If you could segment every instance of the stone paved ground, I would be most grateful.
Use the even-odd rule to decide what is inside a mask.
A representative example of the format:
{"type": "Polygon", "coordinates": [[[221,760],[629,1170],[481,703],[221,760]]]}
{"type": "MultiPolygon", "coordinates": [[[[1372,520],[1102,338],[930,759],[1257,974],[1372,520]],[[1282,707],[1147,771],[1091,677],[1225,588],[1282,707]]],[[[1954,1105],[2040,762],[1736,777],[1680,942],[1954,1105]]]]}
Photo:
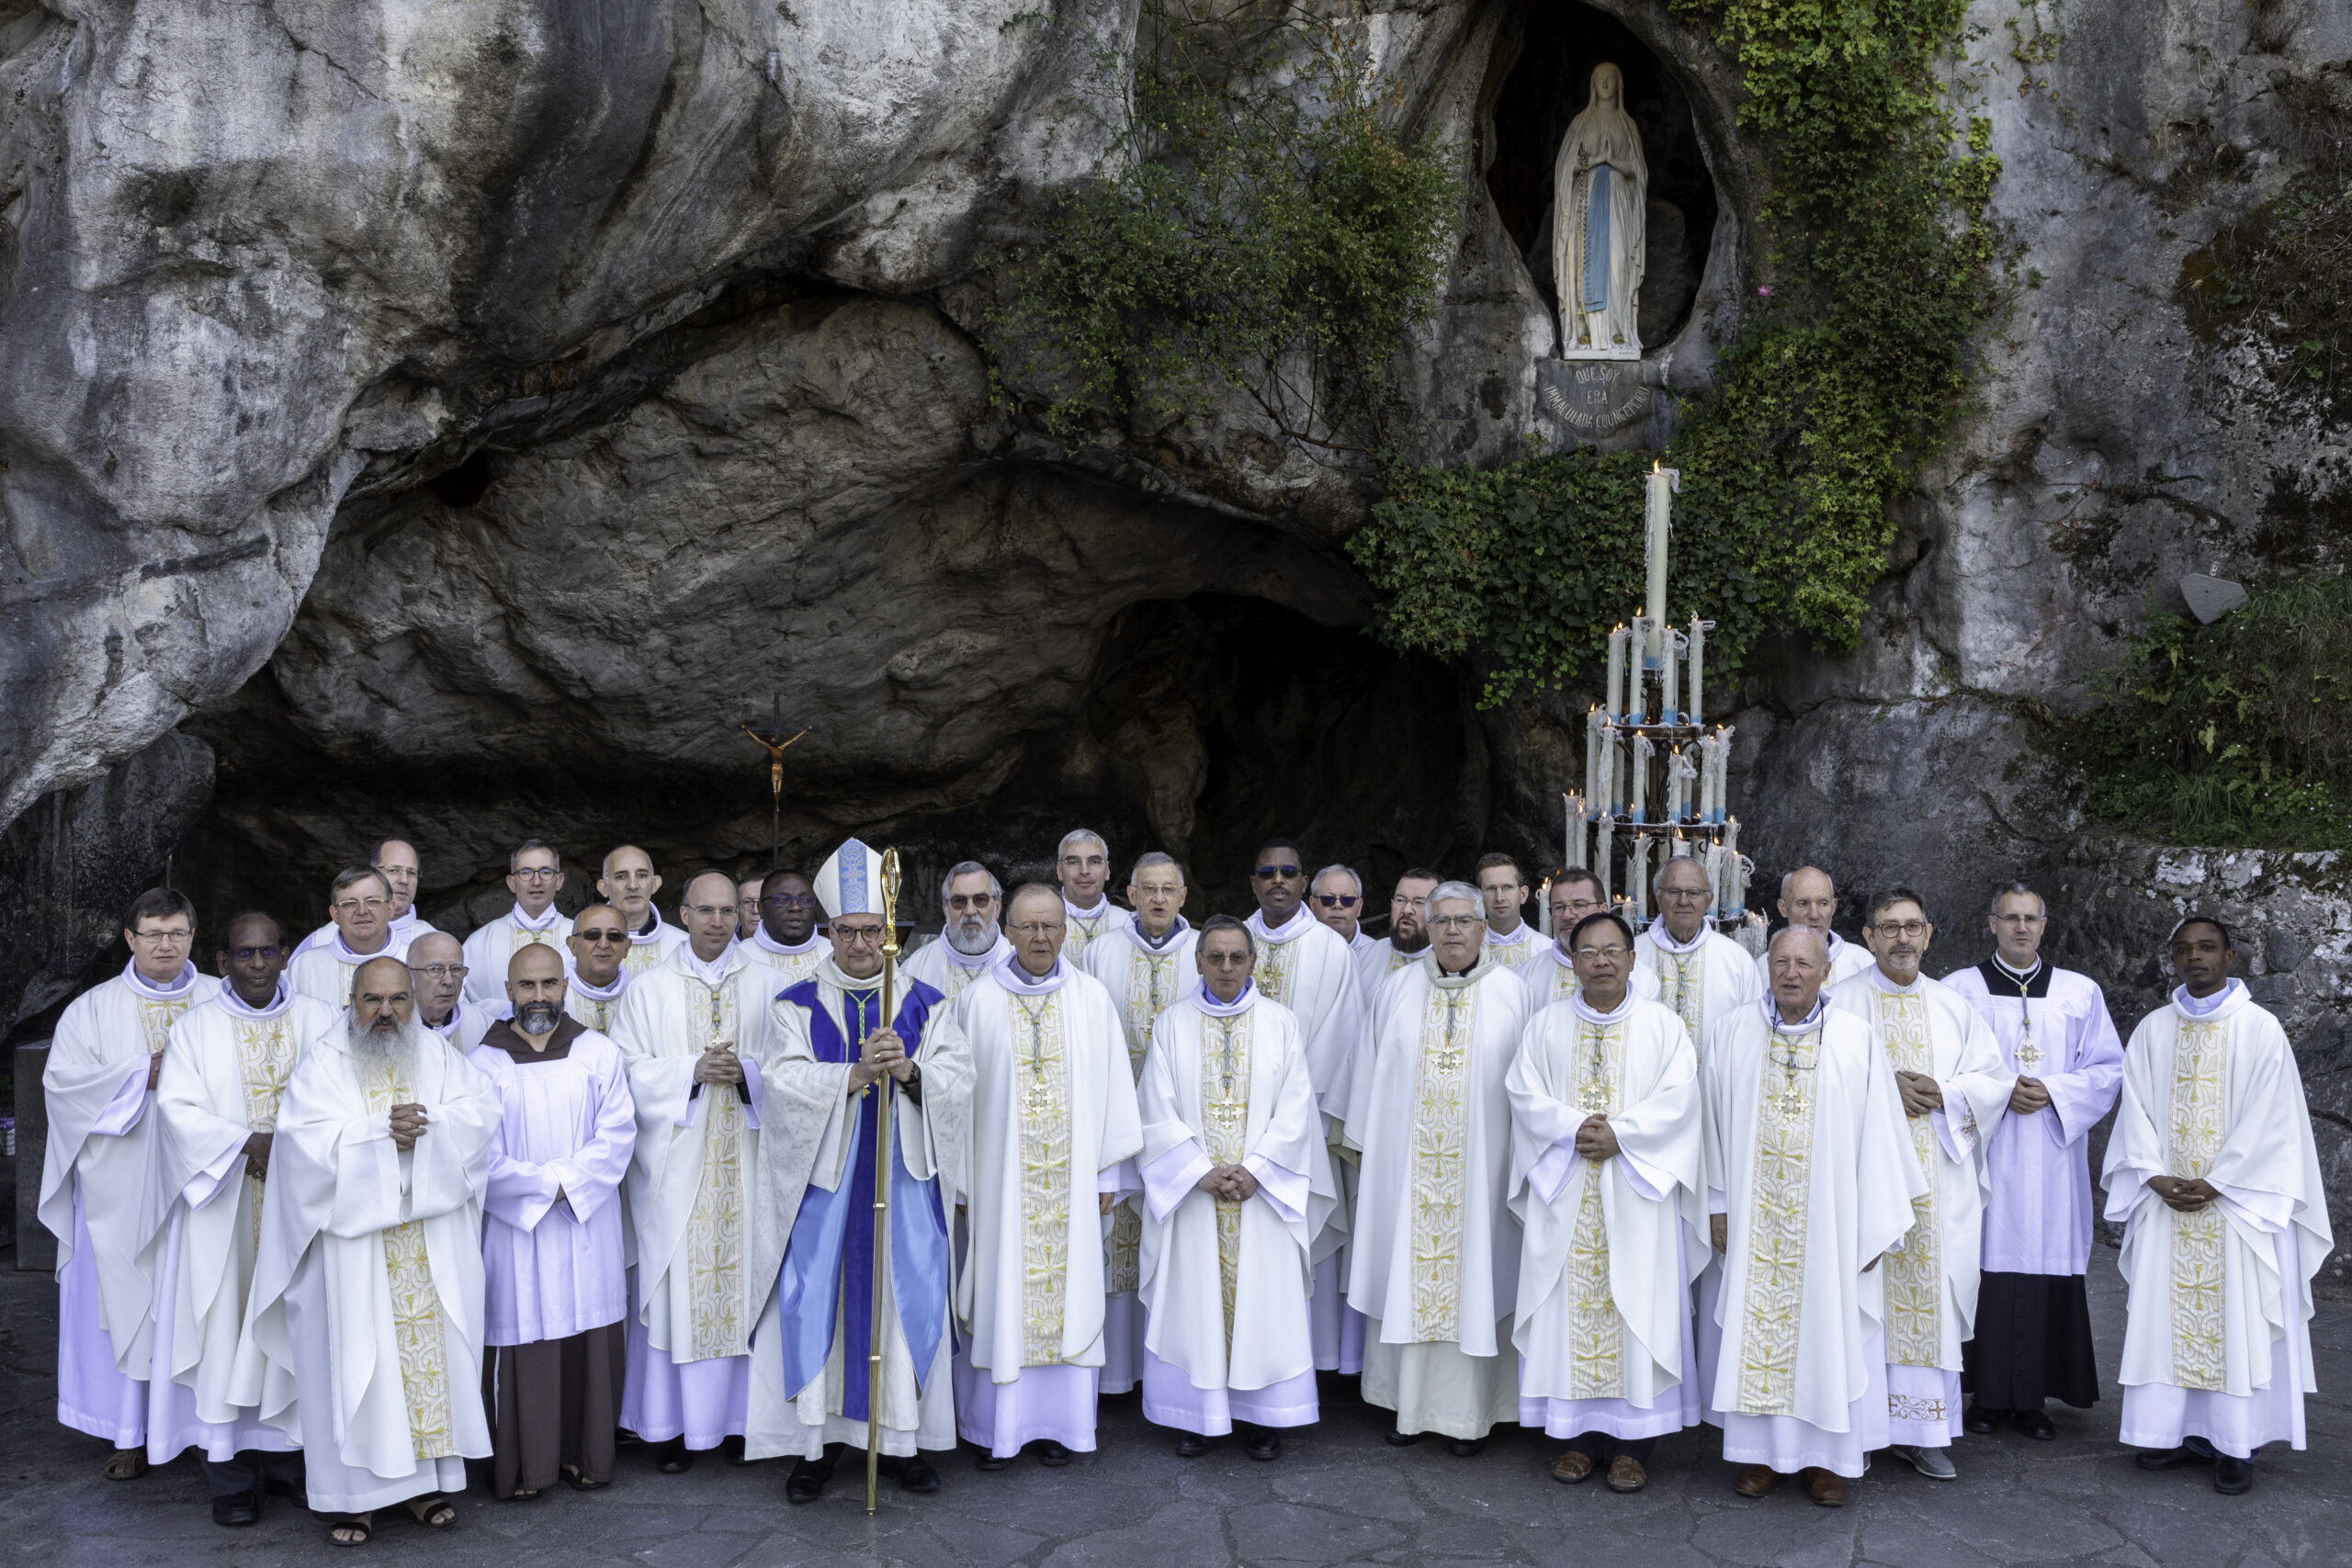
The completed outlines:
{"type": "Polygon", "coordinates": [[[1962,1480],[1940,1484],[1882,1462],[1842,1512],[1815,1508],[1790,1486],[1758,1503],[1732,1495],[1729,1470],[1699,1431],[1664,1441],[1646,1493],[1620,1498],[1592,1482],[1571,1490],[1547,1479],[1548,1443],[1515,1429],[1476,1459],[1457,1460],[1431,1443],[1398,1451],[1380,1443],[1381,1418],[1353,1402],[1350,1385],[1327,1383],[1327,1418],[1272,1463],[1252,1463],[1229,1444],[1184,1462],[1127,1398],[1106,1403],[1100,1452],[1057,1472],[1025,1461],[995,1475],[976,1472],[967,1453],[944,1464],[945,1488],[927,1499],[886,1494],[883,1512],[869,1521],[847,1477],[815,1506],[783,1503],[784,1463],[735,1468],[707,1459],[684,1477],[660,1476],[640,1450],[627,1453],[617,1485],[594,1496],[556,1490],[536,1503],[497,1505],[473,1491],[455,1529],[433,1537],[398,1517],[352,1559],[335,1552],[307,1513],[277,1500],[258,1528],[231,1531],[210,1524],[200,1473],[186,1460],[125,1484],[102,1479],[103,1445],[53,1425],[54,1294],[43,1277],[0,1273],[0,1423],[9,1556],[59,1567],[368,1561],[466,1568],[577,1568],[624,1563],[660,1568],[1089,1568],[1374,1562],[1447,1568],[1498,1563],[1644,1568],[1738,1564],[1885,1564],[1892,1568],[1978,1568],[1978,1564],[2090,1562],[2190,1568],[2352,1563],[2352,1306],[2324,1303],[2313,1337],[2323,1393],[2310,1404],[2310,1450],[2268,1452],[2250,1495],[2220,1497],[2202,1472],[2143,1474],[2117,1445],[2113,1368],[2122,1305],[2111,1252],[2100,1251],[2092,1275],[2109,1398],[2090,1414],[2059,1413],[2060,1441],[1966,1437],[1956,1450],[1962,1480]]]}

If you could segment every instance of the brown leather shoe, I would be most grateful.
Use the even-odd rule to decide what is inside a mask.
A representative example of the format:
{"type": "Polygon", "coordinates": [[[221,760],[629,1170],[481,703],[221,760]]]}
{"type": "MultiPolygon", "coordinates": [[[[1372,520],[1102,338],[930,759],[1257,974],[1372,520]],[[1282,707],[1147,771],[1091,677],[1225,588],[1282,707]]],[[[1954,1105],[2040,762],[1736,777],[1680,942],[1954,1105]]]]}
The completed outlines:
{"type": "Polygon", "coordinates": [[[1551,1464],[1550,1471],[1554,1480],[1566,1483],[1581,1483],[1590,1475],[1594,1468],[1594,1461],[1590,1456],[1580,1450],[1571,1449],[1559,1455],[1551,1464]]]}
{"type": "Polygon", "coordinates": [[[1624,1494],[1638,1492],[1647,1484],[1647,1475],[1642,1464],[1628,1455],[1621,1454],[1613,1457],[1606,1477],[1606,1484],[1614,1492],[1624,1494]]]}
{"type": "Polygon", "coordinates": [[[1768,1466],[1761,1464],[1751,1464],[1742,1468],[1735,1482],[1735,1490],[1738,1495],[1753,1498],[1760,1498],[1773,1490],[1782,1477],[1768,1466]]]}
{"type": "Polygon", "coordinates": [[[1847,1501],[1847,1489],[1844,1480],[1826,1469],[1809,1467],[1802,1472],[1809,1497],[1815,1504],[1824,1506],[1842,1506],[1847,1501]]]}

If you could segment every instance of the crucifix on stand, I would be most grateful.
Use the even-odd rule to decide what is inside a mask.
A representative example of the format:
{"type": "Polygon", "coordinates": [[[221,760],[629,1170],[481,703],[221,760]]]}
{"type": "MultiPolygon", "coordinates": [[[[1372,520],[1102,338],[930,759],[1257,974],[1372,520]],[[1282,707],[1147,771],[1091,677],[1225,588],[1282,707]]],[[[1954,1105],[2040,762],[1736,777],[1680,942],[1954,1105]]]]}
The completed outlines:
{"type": "Polygon", "coordinates": [[[769,753],[772,798],[771,872],[780,868],[780,826],[783,783],[783,752],[809,731],[809,726],[788,737],[784,733],[780,694],[775,694],[771,728],[764,735],[747,721],[738,727],[769,753]]]}

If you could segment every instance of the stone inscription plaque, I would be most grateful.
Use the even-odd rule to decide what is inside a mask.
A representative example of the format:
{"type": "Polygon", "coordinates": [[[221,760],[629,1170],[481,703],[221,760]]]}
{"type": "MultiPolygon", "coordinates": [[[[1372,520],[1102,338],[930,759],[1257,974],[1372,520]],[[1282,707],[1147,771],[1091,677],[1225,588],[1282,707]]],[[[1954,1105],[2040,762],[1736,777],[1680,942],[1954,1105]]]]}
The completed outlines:
{"type": "Polygon", "coordinates": [[[1570,440],[1594,440],[1615,433],[1650,412],[1653,390],[1642,381],[1639,363],[1583,360],[1571,362],[1554,358],[1538,361],[1536,400],[1541,414],[1556,423],[1570,440]]]}

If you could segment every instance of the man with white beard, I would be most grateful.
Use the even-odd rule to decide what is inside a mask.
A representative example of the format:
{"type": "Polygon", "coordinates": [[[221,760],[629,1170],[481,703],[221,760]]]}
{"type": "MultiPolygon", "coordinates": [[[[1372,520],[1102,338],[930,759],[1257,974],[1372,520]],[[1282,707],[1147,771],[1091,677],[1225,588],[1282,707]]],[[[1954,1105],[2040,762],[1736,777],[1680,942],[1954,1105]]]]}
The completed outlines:
{"type": "MultiPolygon", "coordinates": [[[[1532,1005],[1538,1010],[1575,996],[1580,983],[1570,946],[1571,934],[1583,919],[1609,910],[1599,878],[1588,870],[1566,869],[1554,874],[1547,896],[1555,940],[1542,944],[1517,970],[1531,992],[1532,1005]]],[[[1637,959],[1626,980],[1634,994],[1646,1000],[1659,1000],[1659,978],[1637,959]]]]}
{"type": "Polygon", "coordinates": [[[329,907],[335,934],[322,945],[295,954],[286,976],[292,989],[338,1010],[348,1005],[356,971],[364,964],[379,956],[405,961],[407,946],[390,936],[389,886],[381,874],[368,868],[354,867],[340,872],[332,882],[329,907]]]}
{"type": "MultiPolygon", "coordinates": [[[[1198,936],[1180,914],[1188,896],[1182,866],[1165,852],[1152,852],[1136,860],[1126,892],[1136,918],[1116,933],[1089,944],[1079,966],[1105,986],[1119,1014],[1133,1074],[1139,1079],[1157,1018],[1198,985],[1193,953],[1198,936]]],[[[1141,1195],[1124,1198],[1114,1213],[1105,1243],[1105,1356],[1099,1391],[1114,1395],[1131,1392],[1144,1374],[1144,1310],[1137,1293],[1142,1231],[1141,1195]]]]}
{"type": "Polygon", "coordinates": [[[1523,873],[1510,855],[1491,852],[1479,858],[1474,876],[1481,895],[1487,925],[1486,941],[1498,961],[1516,971],[1550,945],[1522,914],[1530,891],[1523,873]]]}
{"type": "Polygon", "coordinates": [[[284,1090],[300,1051],[334,1026],[337,1014],[324,1003],[293,994],[282,977],[290,952],[281,924],[268,915],[249,911],[232,918],[222,933],[218,965],[228,980],[211,998],[188,1010],[172,1028],[155,1098],[161,1130],[161,1198],[170,1206],[161,1242],[148,1427],[149,1459],[163,1463],[191,1444],[201,1450],[215,1522],[231,1527],[256,1522],[263,1492],[299,1498],[303,1491],[301,1458],[293,1441],[231,1397],[232,1375],[253,1277],[275,1127],[284,1090]]]}
{"type": "Polygon", "coordinates": [[[1091,942],[1110,935],[1133,919],[1133,914],[1112,904],[1107,897],[1109,864],[1107,842],[1091,829],[1078,829],[1066,835],[1057,849],[1056,874],[1063,892],[1067,931],[1064,956],[1078,964],[1091,942]]]}
{"type": "Polygon", "coordinates": [[[944,921],[941,937],[915,951],[900,967],[903,974],[941,992],[948,1003],[954,1004],[974,979],[1012,954],[1012,945],[1000,927],[1001,887],[995,876],[978,863],[967,861],[953,866],[942,882],[942,901],[944,921]]]}
{"type": "MultiPolygon", "coordinates": [[[[1831,929],[1838,910],[1838,898],[1833,881],[1826,872],[1808,864],[1783,876],[1777,908],[1790,926],[1804,926],[1817,932],[1828,954],[1829,965],[1823,986],[1825,989],[1870,970],[1872,961],[1867,949],[1848,943],[1831,929]]],[[[1769,950],[1753,960],[1761,987],[1769,992],[1770,977],[1769,950]]]]}
{"type": "Polygon", "coordinates": [[[1100,1222],[1134,1180],[1125,1167],[1143,1145],[1133,1080],[1115,1010],[1105,988],[1063,957],[1066,915],[1058,890],[1034,882],[1016,891],[1006,911],[1013,953],[967,987],[954,1016],[972,1052],[973,1081],[969,1153],[954,1198],[967,1208],[969,1241],[956,1280],[956,1312],[963,1329],[954,1366],[959,1435],[981,1450],[980,1469],[1000,1470],[1033,1441],[1042,1464],[1067,1465],[1072,1450],[1093,1450],[1105,1297],[1100,1222]]]}
{"type": "Polygon", "coordinates": [[[494,1021],[494,1010],[464,1004],[463,994],[467,969],[460,942],[446,933],[431,931],[417,939],[405,957],[415,987],[417,1020],[462,1052],[468,1052],[481,1040],[494,1021]]]}
{"type": "Polygon", "coordinates": [[[1914,1201],[1914,1223],[1905,1244],[1885,1264],[1887,1385],[1892,1452],[1933,1480],[1957,1478],[1948,1450],[1962,1429],[1962,1347],[1975,1332],[1985,1180],[1984,1142],[1996,1129],[2015,1082],[2001,1064],[1993,1036],[1971,1005],[1953,989],[1919,973],[1935,931],[1919,895],[1897,886],[1872,899],[1863,931],[1877,963],[1871,970],[1832,989],[1831,1004],[1862,1017],[1894,1068],[1915,1156],[1927,1179],[1928,1192],[1914,1201]]]}
{"type": "Polygon", "coordinates": [[[821,866],[815,886],[827,911],[829,954],[810,978],[789,987],[775,1000],[765,1077],[773,1129],[762,1141],[752,1273],[764,1287],[745,1446],[748,1459],[789,1452],[797,1458],[785,1488],[788,1503],[815,1502],[832,1476],[837,1449],[864,1449],[868,1435],[874,1351],[881,1351],[879,1420],[884,1472],[911,1494],[936,1491],[941,1480],[920,1450],[946,1451],[956,1446],[950,1331],[951,1239],[940,1174],[960,1168],[969,1124],[969,1056],[950,1010],[936,988],[901,976],[884,1017],[885,895],[881,856],[853,838],[821,866]],[[877,1174],[888,1224],[888,1291],[875,1297],[877,1174]],[[883,1095],[893,1099],[887,1163],[880,1157],[883,1095]]]}
{"type": "MultiPolygon", "coordinates": [[[[416,938],[436,929],[413,908],[421,873],[420,856],[414,847],[403,839],[387,838],[377,841],[369,847],[365,864],[381,875],[390,893],[390,933],[397,954],[416,938]]],[[[337,926],[331,920],[304,937],[292,953],[297,956],[326,944],[337,935],[337,926]]]]}
{"type": "Polygon", "coordinates": [[[609,1037],[620,999],[631,978],[622,961],[630,950],[626,925],[619,911],[600,903],[581,909],[566,942],[568,979],[562,1002],[563,1011],[591,1031],[609,1037]]]}
{"type": "Polygon", "coordinates": [[[808,878],[798,871],[785,869],[770,873],[757,885],[758,922],[741,948],[748,959],[765,964],[777,972],[779,990],[810,977],[830,953],[830,944],[818,931],[819,899],[808,878]]]}
{"type": "Polygon", "coordinates": [[[1477,1453],[1494,1424],[1518,1416],[1516,1357],[1508,1353],[1521,1244],[1519,1221],[1508,1207],[1512,1120],[1506,1079],[1532,1011],[1525,985],[1487,948],[1480,892],[1456,881],[1434,889],[1425,906],[1432,949],[1385,987],[1342,1121],[1345,1143],[1362,1160],[1349,1256],[1348,1304],[1366,1319],[1362,1392],[1364,1402],[1396,1413],[1387,1441],[1406,1445],[1432,1431],[1447,1437],[1457,1457],[1477,1453]]]}
{"type": "Polygon", "coordinates": [[[1269,1461],[1279,1456],[1281,1427],[1311,1425],[1319,1417],[1309,1310],[1311,1241],[1338,1202],[1338,1193],[1295,1022],[1283,1008],[1257,997],[1250,977],[1255,957],[1246,924],[1216,915],[1204,928],[1200,954],[1203,981],[1156,1021],[1138,1095],[1145,1145],[1138,1161],[1151,1214],[1142,1242],[1142,1290],[1150,1303],[1142,1404],[1148,1420],[1178,1429],[1177,1453],[1190,1459],[1206,1451],[1209,1438],[1244,1427],[1250,1458],[1269,1461]]]}
{"type": "Polygon", "coordinates": [[[300,1052],[279,1105],[247,1329],[237,1353],[232,1397],[301,1440],[310,1506],[329,1517],[329,1540],[349,1547],[370,1538],[375,1511],[399,1502],[426,1529],[446,1528],[457,1516],[447,1495],[466,1486],[465,1459],[489,1457],[492,1446],[481,1395],[483,1337],[482,1202],[501,1108],[490,1082],[447,1043],[415,1021],[409,973],[396,959],[373,959],[358,971],[350,1010],[300,1052]]]}
{"type": "Polygon", "coordinates": [[[711,870],[689,880],[680,915],[689,942],[628,984],[612,1032],[627,1062],[639,1126],[627,1194],[636,1237],[638,1316],[629,1327],[628,1391],[621,1423],[648,1441],[665,1445],[656,1463],[664,1473],[682,1473],[702,1451],[744,1433],[753,1314],[770,1281],[750,1279],[746,1246],[755,1225],[752,1180],[763,1125],[761,1063],[768,1048],[770,1005],[778,988],[774,970],[746,959],[734,937],[734,880],[711,870]]]}
{"type": "Polygon", "coordinates": [[[618,1047],[561,1010],[567,981],[555,951],[529,943],[509,961],[509,1017],[493,1022],[469,1059],[492,1082],[503,1108],[491,1156],[482,1241],[492,1420],[492,1493],[498,1498],[535,1496],[560,1478],[575,1490],[597,1490],[613,1480],[615,1435],[625,1380],[627,1292],[623,1216],[619,1196],[636,1136],[633,1104],[618,1047]]]}
{"type": "Polygon", "coordinates": [[[1714,1020],[1700,1055],[1713,1248],[1725,1258],[1718,1309],[1721,1341],[1710,1406],[1724,1430],[1724,1457],[1743,1466],[1734,1484],[1739,1495],[1763,1497],[1789,1473],[1801,1473],[1814,1504],[1839,1507],[1871,1451],[1888,1442],[1883,1259],[1913,1225],[1913,1202],[1928,1187],[1911,1148],[1893,1066],[1859,1017],[1830,1007],[1821,992],[1829,955],[1818,929],[1794,924],[1774,934],[1768,948],[1773,984],[1763,1004],[1714,1020]]]}
{"type": "Polygon", "coordinates": [[[1351,867],[1336,863],[1317,872],[1310,885],[1308,907],[1316,918],[1347,942],[1351,954],[1361,963],[1362,955],[1378,944],[1362,931],[1361,921],[1364,908],[1363,878],[1351,867]]]}
{"type": "Polygon", "coordinates": [[[147,1111],[164,1066],[168,1032],[187,1010],[213,997],[220,982],[199,974],[189,958],[194,938],[194,908],[182,894],[153,888],[131,902],[122,931],[132,955],[123,973],[74,999],[59,1020],[42,1077],[49,1129],[39,1202],[39,1217],[58,1239],[56,1275],[59,1283],[58,1418],[66,1427],[113,1441],[118,1450],[104,1468],[108,1480],[128,1480],[143,1472],[154,1296],[155,1170],[161,1135],[147,1111]]]}
{"type": "Polygon", "coordinates": [[[653,966],[687,940],[682,931],[664,922],[653,900],[663,884],[647,852],[634,845],[622,845],[606,853],[595,886],[605,904],[619,912],[629,932],[629,951],[624,959],[624,968],[634,977],[653,966]]]}
{"type": "Polygon", "coordinates": [[[1536,1012],[1506,1079],[1512,1108],[1511,1207],[1524,1227],[1512,1340],[1520,1354],[1520,1422],[1571,1444],[1550,1466],[1554,1479],[1574,1484],[1605,1465],[1607,1484],[1620,1494],[1642,1490],[1657,1438],[1698,1423],[1688,1286],[1704,1247],[1685,1235],[1705,1201],[1697,1058],[1679,1017],[1632,992],[1633,931],[1616,913],[1592,912],[1567,932],[1581,982],[1570,998],[1536,1012]]]}
{"type": "Polygon", "coordinates": [[[512,852],[506,885],[515,902],[507,913],[473,931],[464,942],[464,954],[469,971],[466,992],[467,999],[494,1009],[503,1000],[503,982],[512,955],[528,943],[538,942],[560,947],[570,933],[572,925],[554,906],[565,879],[558,852],[541,840],[531,838],[512,852]]]}
{"type": "Polygon", "coordinates": [[[1395,885],[1389,908],[1389,935],[1355,953],[1360,996],[1367,1020],[1388,976],[1416,961],[1427,950],[1429,942],[1424,907],[1428,895],[1444,879],[1435,871],[1416,867],[1403,872],[1395,885]]]}

